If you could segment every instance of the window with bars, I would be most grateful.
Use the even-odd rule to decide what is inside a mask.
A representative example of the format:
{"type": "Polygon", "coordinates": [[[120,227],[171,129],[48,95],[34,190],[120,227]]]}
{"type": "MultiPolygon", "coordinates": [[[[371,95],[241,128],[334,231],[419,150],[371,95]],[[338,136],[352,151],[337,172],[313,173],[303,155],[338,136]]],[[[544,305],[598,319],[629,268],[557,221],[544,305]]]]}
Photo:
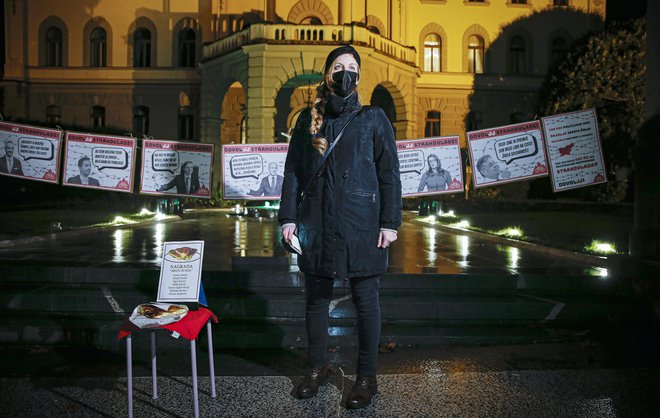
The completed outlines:
{"type": "Polygon", "coordinates": [[[138,106],[134,108],[133,117],[133,132],[137,138],[141,138],[149,133],[149,108],[145,106],[138,106]]]}
{"type": "Polygon", "coordinates": [[[483,126],[483,114],[479,111],[470,111],[467,116],[466,121],[466,131],[473,131],[481,129],[483,126]]]}
{"type": "Polygon", "coordinates": [[[94,128],[101,128],[106,126],[106,112],[105,107],[101,106],[93,106],[90,113],[91,121],[91,126],[94,128]]]}
{"type": "Polygon", "coordinates": [[[568,45],[567,41],[560,37],[554,38],[551,44],[551,66],[553,67],[557,65],[564,60],[568,52],[568,45]]]}
{"type": "Polygon", "coordinates": [[[426,115],[425,124],[425,131],[424,133],[425,137],[440,136],[441,126],[441,112],[434,110],[430,111],[427,111],[426,115]]]}

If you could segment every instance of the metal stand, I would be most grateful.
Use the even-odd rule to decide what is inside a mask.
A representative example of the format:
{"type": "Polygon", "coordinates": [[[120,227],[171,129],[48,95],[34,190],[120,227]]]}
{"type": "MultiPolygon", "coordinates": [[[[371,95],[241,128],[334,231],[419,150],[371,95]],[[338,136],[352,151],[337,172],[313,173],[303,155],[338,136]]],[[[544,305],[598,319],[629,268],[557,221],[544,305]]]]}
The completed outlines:
{"type": "MultiPolygon", "coordinates": [[[[133,381],[132,358],[132,336],[129,334],[126,338],[127,372],[128,413],[129,418],[133,418],[133,381]]],[[[195,418],[199,418],[199,406],[198,383],[196,349],[196,340],[190,340],[193,393],[194,413],[195,418]]],[[[212,329],[211,326],[211,319],[207,323],[207,333],[209,341],[209,362],[211,385],[211,397],[216,398],[215,370],[214,367],[212,329]]],[[[153,399],[158,399],[157,390],[157,371],[156,348],[156,335],[155,330],[151,330],[150,336],[151,340],[151,356],[153,399]]]]}

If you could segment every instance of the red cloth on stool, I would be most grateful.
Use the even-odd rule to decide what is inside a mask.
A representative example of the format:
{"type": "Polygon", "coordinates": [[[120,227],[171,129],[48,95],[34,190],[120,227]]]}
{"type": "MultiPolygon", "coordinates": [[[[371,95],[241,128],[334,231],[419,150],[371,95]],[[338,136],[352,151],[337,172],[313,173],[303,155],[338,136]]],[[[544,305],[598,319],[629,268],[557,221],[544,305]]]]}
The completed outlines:
{"type": "MultiPolygon", "coordinates": [[[[155,328],[145,328],[146,330],[151,329],[166,329],[178,332],[183,337],[189,340],[193,340],[197,338],[201,330],[210,318],[216,323],[218,323],[218,318],[208,309],[200,306],[199,310],[189,311],[181,320],[155,328]]],[[[142,329],[133,324],[127,317],[121,327],[117,339],[119,340],[134,332],[142,330],[142,329]]]]}

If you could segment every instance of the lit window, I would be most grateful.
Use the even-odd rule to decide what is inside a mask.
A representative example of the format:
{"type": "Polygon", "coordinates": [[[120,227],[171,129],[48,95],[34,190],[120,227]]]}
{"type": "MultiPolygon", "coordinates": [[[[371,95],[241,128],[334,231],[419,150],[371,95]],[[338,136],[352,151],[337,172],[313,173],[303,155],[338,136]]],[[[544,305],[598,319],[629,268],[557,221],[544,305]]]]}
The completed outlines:
{"type": "Polygon", "coordinates": [[[134,49],[133,54],[133,63],[134,67],[151,67],[151,33],[148,29],[141,27],[134,32],[133,39],[133,45],[134,49]]]}
{"type": "Polygon", "coordinates": [[[521,36],[517,36],[512,38],[510,44],[510,66],[512,74],[522,74],[526,73],[526,45],[524,40],[521,36]]]}
{"type": "Polygon", "coordinates": [[[100,128],[105,127],[105,108],[102,106],[93,106],[91,109],[91,126],[94,128],[100,128]]]}
{"type": "Polygon", "coordinates": [[[61,29],[56,27],[52,27],[47,30],[46,35],[46,55],[45,62],[46,66],[53,67],[58,67],[62,66],[62,44],[63,38],[61,29]]]}
{"type": "Polygon", "coordinates": [[[477,35],[470,35],[468,42],[468,72],[472,73],[479,74],[484,72],[484,42],[483,38],[477,35]]]}
{"type": "Polygon", "coordinates": [[[196,39],[195,32],[191,29],[185,29],[180,31],[178,36],[179,42],[179,63],[178,63],[180,67],[194,67],[196,63],[195,61],[196,39]]]}
{"type": "Polygon", "coordinates": [[[139,138],[140,138],[149,133],[149,108],[145,106],[139,106],[134,108],[133,117],[133,133],[139,138]]]}
{"type": "Polygon", "coordinates": [[[426,115],[425,128],[425,137],[440,136],[441,117],[441,113],[438,111],[428,111],[426,115]]]}
{"type": "Polygon", "coordinates": [[[106,67],[107,63],[107,34],[104,28],[97,27],[91,32],[90,41],[90,67],[106,67]]]}
{"type": "Polygon", "coordinates": [[[437,34],[433,33],[426,36],[424,42],[424,71],[429,72],[441,72],[441,37],[437,34]]]}

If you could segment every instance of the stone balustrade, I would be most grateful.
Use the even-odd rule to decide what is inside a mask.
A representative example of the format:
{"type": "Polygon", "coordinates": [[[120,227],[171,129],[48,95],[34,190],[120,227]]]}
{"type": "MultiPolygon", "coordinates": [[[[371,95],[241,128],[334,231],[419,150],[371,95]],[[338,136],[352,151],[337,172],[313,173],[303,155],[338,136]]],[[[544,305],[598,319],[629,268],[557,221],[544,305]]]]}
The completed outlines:
{"type": "Polygon", "coordinates": [[[304,25],[259,23],[251,25],[246,29],[205,45],[203,49],[203,60],[207,61],[236,50],[242,46],[256,43],[322,45],[331,45],[347,43],[369,47],[383,54],[411,65],[416,65],[416,48],[402,45],[373,32],[362,26],[354,25],[304,25]]]}

